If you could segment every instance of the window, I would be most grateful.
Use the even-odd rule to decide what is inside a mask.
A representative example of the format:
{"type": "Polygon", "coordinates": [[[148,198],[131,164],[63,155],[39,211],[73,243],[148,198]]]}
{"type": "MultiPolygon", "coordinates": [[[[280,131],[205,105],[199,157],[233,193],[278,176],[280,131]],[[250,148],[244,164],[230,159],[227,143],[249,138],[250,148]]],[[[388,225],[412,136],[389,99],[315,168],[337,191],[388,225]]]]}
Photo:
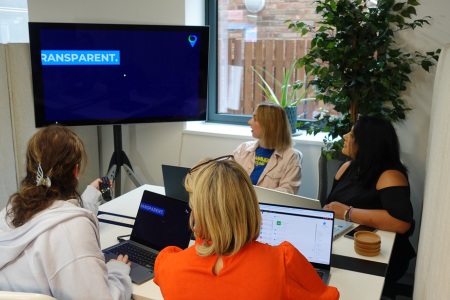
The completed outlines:
{"type": "MultiPolygon", "coordinates": [[[[275,82],[281,82],[285,72],[295,60],[305,55],[310,46],[312,35],[308,34],[302,37],[301,33],[288,30],[285,21],[289,19],[297,20],[314,25],[321,17],[315,13],[315,5],[313,0],[294,2],[287,0],[221,0],[217,1],[207,1],[206,24],[211,25],[211,43],[209,99],[209,121],[242,124],[247,122],[254,109],[260,102],[265,101],[264,93],[258,84],[262,84],[261,79],[251,70],[252,65],[271,86],[277,96],[280,97],[281,89],[275,82]]],[[[328,105],[324,105],[322,101],[306,101],[298,104],[297,114],[300,119],[311,119],[318,114],[321,107],[327,110],[332,114],[338,114],[328,105]]],[[[304,69],[295,69],[291,79],[291,84],[296,80],[306,81],[304,69]]],[[[314,90],[310,87],[306,97],[314,97],[314,90]]]]}
{"type": "Polygon", "coordinates": [[[0,0],[0,43],[4,44],[11,43],[29,43],[28,28],[28,17],[27,0],[0,0]]]}

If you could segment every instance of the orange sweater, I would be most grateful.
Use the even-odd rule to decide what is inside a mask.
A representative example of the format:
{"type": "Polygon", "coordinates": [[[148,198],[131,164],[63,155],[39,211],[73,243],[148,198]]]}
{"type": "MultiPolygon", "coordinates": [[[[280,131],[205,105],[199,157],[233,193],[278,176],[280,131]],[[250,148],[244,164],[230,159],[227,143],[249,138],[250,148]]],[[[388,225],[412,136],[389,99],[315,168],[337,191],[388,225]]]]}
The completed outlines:
{"type": "MultiPolygon", "coordinates": [[[[256,299],[261,300],[265,299],[326,300],[340,299],[337,288],[326,286],[317,274],[314,268],[300,252],[288,242],[284,242],[278,246],[272,246],[253,241],[241,249],[237,254],[230,256],[223,256],[223,267],[216,277],[212,272],[218,256],[200,257],[193,246],[185,250],[173,246],[163,249],[158,256],[155,265],[155,275],[154,282],[161,288],[162,294],[166,300],[179,299],[210,299],[219,300],[256,299]]],[[[196,244],[202,241],[197,239],[196,244]]]]}

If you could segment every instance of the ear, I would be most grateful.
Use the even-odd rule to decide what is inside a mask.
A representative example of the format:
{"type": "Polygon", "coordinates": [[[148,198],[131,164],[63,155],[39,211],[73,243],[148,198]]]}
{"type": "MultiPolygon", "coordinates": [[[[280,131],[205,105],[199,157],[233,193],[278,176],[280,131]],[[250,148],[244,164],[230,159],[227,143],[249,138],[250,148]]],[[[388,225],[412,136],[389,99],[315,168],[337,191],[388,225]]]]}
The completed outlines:
{"type": "Polygon", "coordinates": [[[74,167],[73,172],[73,174],[76,179],[80,178],[79,177],[79,166],[78,164],[74,167]]]}

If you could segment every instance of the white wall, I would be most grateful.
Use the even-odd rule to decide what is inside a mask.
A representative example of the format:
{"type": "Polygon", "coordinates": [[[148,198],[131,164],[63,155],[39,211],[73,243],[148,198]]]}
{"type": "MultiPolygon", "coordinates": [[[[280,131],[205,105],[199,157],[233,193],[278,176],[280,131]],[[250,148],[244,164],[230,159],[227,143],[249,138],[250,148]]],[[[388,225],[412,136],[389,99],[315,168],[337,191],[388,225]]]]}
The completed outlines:
{"type": "Polygon", "coordinates": [[[189,25],[198,26],[205,25],[205,0],[185,0],[185,25],[189,25]]]}
{"type": "Polygon", "coordinates": [[[129,0],[125,1],[119,0],[78,0],[74,1],[66,0],[28,0],[29,20],[31,22],[95,23],[130,24],[165,24],[184,25],[185,11],[185,0],[129,0]]]}
{"type": "MultiPolygon", "coordinates": [[[[411,240],[415,247],[418,242],[424,190],[426,158],[428,142],[428,137],[433,90],[436,67],[432,68],[429,74],[417,65],[410,77],[412,84],[408,84],[408,90],[402,93],[402,97],[413,110],[406,115],[406,120],[396,126],[397,132],[399,136],[402,152],[400,156],[409,169],[410,182],[411,188],[411,198],[414,209],[414,219],[417,221],[416,230],[411,240]]],[[[433,51],[450,42],[450,0],[420,0],[421,5],[416,7],[418,17],[430,16],[434,19],[430,21],[431,26],[426,25],[422,28],[401,31],[395,34],[396,40],[399,46],[410,52],[419,51],[423,53],[427,51],[433,51]]],[[[413,266],[410,266],[410,271],[413,271],[413,266]]],[[[443,128],[439,130],[448,130],[443,128]]]]}

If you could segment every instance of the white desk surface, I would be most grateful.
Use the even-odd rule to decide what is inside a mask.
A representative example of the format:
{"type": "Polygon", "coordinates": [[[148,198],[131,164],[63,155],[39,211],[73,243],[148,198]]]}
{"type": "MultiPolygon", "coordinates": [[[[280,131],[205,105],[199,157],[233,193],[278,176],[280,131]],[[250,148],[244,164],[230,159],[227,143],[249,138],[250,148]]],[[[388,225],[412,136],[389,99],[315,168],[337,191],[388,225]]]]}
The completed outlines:
{"type": "MultiPolygon", "coordinates": [[[[376,232],[381,238],[381,247],[380,254],[374,257],[361,256],[354,251],[354,241],[342,236],[335,240],[333,244],[332,254],[345,256],[377,262],[388,264],[395,237],[395,233],[380,230],[376,232]]],[[[164,187],[149,185],[144,185],[100,206],[99,209],[102,212],[114,213],[127,216],[134,217],[136,216],[144,190],[146,190],[165,195],[164,187]]]]}
{"type": "MultiPolygon", "coordinates": [[[[337,268],[331,268],[331,276],[329,284],[331,286],[337,287],[341,295],[340,299],[351,300],[358,300],[362,299],[369,300],[379,300],[384,284],[384,277],[371,275],[337,268]]],[[[143,191],[147,190],[161,194],[165,194],[163,187],[148,185],[144,185],[98,207],[100,212],[106,212],[135,217],[139,207],[143,191]]],[[[381,236],[382,241],[380,255],[372,257],[361,256],[354,251],[353,245],[353,241],[342,236],[337,239],[333,242],[333,254],[388,264],[394,241],[395,233],[378,230],[377,234],[381,236]]],[[[126,235],[131,233],[131,228],[118,226],[104,223],[100,223],[100,231],[101,245],[102,249],[106,248],[118,243],[116,237],[122,235],[126,235]]],[[[151,280],[138,285],[133,283],[133,299],[138,300],[147,300],[151,299],[158,300],[163,299],[159,287],[151,280]]]]}
{"type": "MultiPolygon", "coordinates": [[[[377,276],[356,272],[335,268],[331,268],[331,276],[329,285],[338,288],[340,295],[340,299],[351,300],[379,300],[384,284],[384,277],[377,276]]],[[[118,243],[116,237],[122,235],[126,235],[131,233],[131,228],[123,227],[104,223],[100,223],[100,231],[101,245],[102,249],[106,248],[118,243]]],[[[133,294],[132,298],[136,300],[162,300],[164,299],[158,286],[154,283],[152,279],[141,284],[133,284],[133,294]]],[[[194,244],[192,240],[190,246],[194,244]]]]}

